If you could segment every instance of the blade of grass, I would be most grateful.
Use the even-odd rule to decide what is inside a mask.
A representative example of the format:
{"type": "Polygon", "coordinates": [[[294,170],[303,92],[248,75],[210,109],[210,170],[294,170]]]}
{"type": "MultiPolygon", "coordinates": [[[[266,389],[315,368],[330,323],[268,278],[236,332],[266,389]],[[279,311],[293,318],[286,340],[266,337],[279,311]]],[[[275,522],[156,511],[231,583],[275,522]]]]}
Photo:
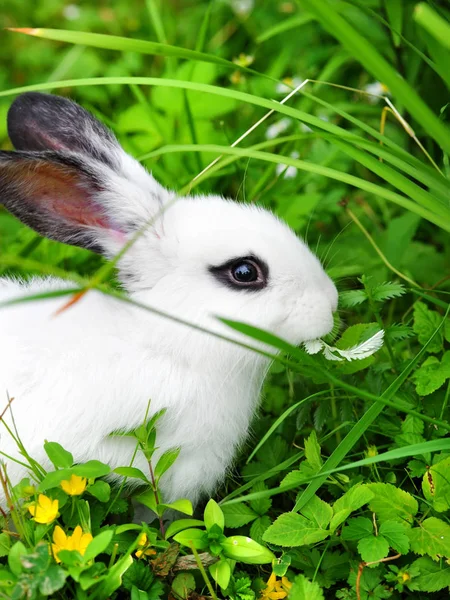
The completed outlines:
{"type": "Polygon", "coordinates": [[[431,34],[442,45],[448,49],[450,49],[450,24],[448,23],[437,13],[430,6],[423,2],[421,2],[415,6],[413,16],[414,20],[431,34]]]}
{"type": "Polygon", "coordinates": [[[351,25],[335,8],[329,0],[318,2],[314,0],[302,0],[302,4],[316,17],[327,31],[340,42],[361,65],[377,79],[382,82],[388,87],[392,94],[408,111],[415,119],[446,152],[450,154],[450,136],[446,127],[424,102],[414,90],[378,52],[374,46],[358,32],[351,25]]]}
{"type": "Polygon", "coordinates": [[[260,44],[280,34],[290,30],[301,26],[306,24],[310,22],[314,19],[313,15],[305,13],[289,18],[271,27],[261,34],[256,38],[256,42],[260,44]]]}

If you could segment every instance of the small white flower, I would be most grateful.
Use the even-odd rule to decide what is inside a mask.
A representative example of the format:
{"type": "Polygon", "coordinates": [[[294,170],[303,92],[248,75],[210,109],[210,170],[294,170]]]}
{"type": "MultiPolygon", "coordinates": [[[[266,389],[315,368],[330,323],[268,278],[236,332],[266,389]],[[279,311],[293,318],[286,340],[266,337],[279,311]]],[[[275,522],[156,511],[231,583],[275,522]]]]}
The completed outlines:
{"type": "Polygon", "coordinates": [[[280,120],[268,127],[265,133],[266,139],[273,139],[275,138],[289,128],[293,120],[287,117],[280,120]]]}
{"type": "Polygon", "coordinates": [[[375,104],[379,102],[381,98],[379,97],[385,95],[389,93],[389,89],[384,84],[377,81],[366,85],[363,90],[368,94],[370,94],[368,97],[368,101],[373,104],[375,104]]]}
{"type": "MultiPolygon", "coordinates": [[[[285,164],[277,164],[276,169],[276,173],[279,177],[282,173],[284,179],[291,179],[296,177],[298,170],[295,166],[288,166],[285,164]]],[[[299,152],[294,151],[289,155],[293,158],[299,158],[299,152]]]]}
{"type": "Polygon", "coordinates": [[[249,15],[254,7],[254,0],[231,0],[230,4],[232,9],[237,15],[241,16],[245,16],[249,15]]]}
{"type": "Polygon", "coordinates": [[[276,92],[283,95],[287,94],[297,87],[302,84],[304,80],[296,76],[292,78],[285,78],[282,82],[277,84],[276,88],[276,92]]]}
{"type": "Polygon", "coordinates": [[[380,330],[367,340],[353,347],[343,350],[330,346],[320,339],[308,341],[303,343],[305,351],[309,354],[316,354],[321,350],[323,350],[324,357],[328,360],[335,361],[341,361],[345,359],[348,361],[364,359],[372,355],[380,349],[383,345],[384,331],[380,330]]]}
{"type": "Polygon", "coordinates": [[[65,6],[62,11],[63,15],[66,19],[70,21],[74,21],[79,19],[81,13],[80,9],[77,5],[73,4],[68,4],[70,5],[65,6]]]}

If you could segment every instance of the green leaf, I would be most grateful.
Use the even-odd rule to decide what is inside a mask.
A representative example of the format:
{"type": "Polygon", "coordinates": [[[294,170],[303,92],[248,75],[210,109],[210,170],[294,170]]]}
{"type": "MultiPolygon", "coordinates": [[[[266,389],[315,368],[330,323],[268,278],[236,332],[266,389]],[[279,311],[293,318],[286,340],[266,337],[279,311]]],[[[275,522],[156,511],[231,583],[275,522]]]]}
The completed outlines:
{"type": "Polygon", "coordinates": [[[430,517],[422,522],[419,526],[409,530],[408,535],[411,547],[411,551],[421,555],[427,554],[436,561],[441,556],[450,557],[450,525],[439,519],[434,517],[430,517]]]}
{"type": "Polygon", "coordinates": [[[191,516],[193,513],[193,507],[191,501],[187,499],[180,499],[168,504],[159,504],[157,508],[158,510],[161,508],[168,509],[172,509],[183,513],[191,516]]]}
{"type": "Polygon", "coordinates": [[[243,503],[238,504],[226,505],[221,508],[225,518],[225,525],[230,528],[237,528],[245,525],[258,518],[258,514],[249,507],[243,503]]]}
{"type": "Polygon", "coordinates": [[[208,532],[209,532],[214,525],[216,525],[223,531],[225,525],[225,521],[224,514],[218,504],[212,499],[210,499],[207,504],[204,511],[204,520],[205,526],[208,532]]]}
{"type": "Polygon", "coordinates": [[[324,596],[322,590],[317,582],[312,582],[303,575],[297,575],[290,590],[289,595],[289,600],[324,600],[324,596]]]}
{"type": "Polygon", "coordinates": [[[418,510],[418,504],[414,497],[408,493],[390,484],[382,483],[367,484],[367,488],[374,494],[374,498],[369,502],[369,507],[372,512],[375,512],[380,523],[385,521],[394,520],[402,520],[411,523],[418,510]]]}
{"type": "Polygon", "coordinates": [[[102,477],[107,475],[111,472],[111,468],[108,465],[97,460],[90,460],[85,463],[77,465],[70,470],[77,475],[89,479],[102,477]]]}
{"type": "Polygon", "coordinates": [[[386,557],[389,553],[389,544],[385,538],[381,536],[370,535],[370,536],[364,538],[359,541],[357,547],[362,559],[366,562],[376,562],[386,557]]]}
{"type": "Polygon", "coordinates": [[[421,366],[414,374],[414,379],[416,383],[416,391],[421,396],[429,395],[440,388],[450,376],[450,350],[444,353],[441,363],[435,356],[428,357],[421,366]]]}
{"type": "Polygon", "coordinates": [[[314,472],[318,472],[322,466],[323,462],[321,456],[321,448],[318,442],[317,437],[315,430],[313,430],[308,438],[306,438],[304,442],[305,446],[305,455],[306,459],[311,467],[313,468],[314,472]]]}
{"type": "Polygon", "coordinates": [[[209,567],[209,571],[212,577],[217,584],[223,589],[227,588],[231,577],[231,569],[230,564],[227,560],[222,558],[221,560],[215,563],[209,567]]]}
{"type": "MultiPolygon", "coordinates": [[[[435,311],[430,310],[427,305],[420,301],[417,301],[414,305],[414,323],[413,327],[414,331],[418,336],[419,341],[423,346],[437,329],[442,321],[441,315],[435,311]]],[[[443,340],[443,332],[441,328],[435,336],[426,349],[428,353],[436,353],[441,352],[443,340]]]]}
{"type": "Polygon", "coordinates": [[[436,592],[447,587],[450,587],[450,565],[442,562],[440,564],[427,557],[422,557],[413,562],[410,567],[410,570],[418,571],[419,575],[408,582],[408,588],[413,591],[430,592],[436,592]]]}
{"type": "Polygon", "coordinates": [[[40,593],[46,596],[49,596],[62,589],[69,574],[60,567],[58,566],[50,566],[46,571],[41,580],[39,587],[40,593]]]}
{"type": "Polygon", "coordinates": [[[124,573],[130,568],[133,563],[132,557],[128,555],[125,555],[117,561],[109,570],[107,577],[101,584],[96,592],[96,600],[109,600],[114,591],[115,591],[121,586],[124,573]]]}
{"type": "Polygon", "coordinates": [[[259,543],[263,543],[264,539],[263,538],[265,532],[271,524],[271,520],[269,516],[265,515],[257,518],[252,524],[250,528],[250,537],[259,543]]]}
{"type": "Polygon", "coordinates": [[[367,518],[363,517],[355,517],[357,518],[350,519],[347,526],[344,527],[341,534],[342,539],[349,541],[357,541],[362,539],[366,537],[372,536],[373,532],[373,524],[371,520],[367,518]]]}
{"type": "Polygon", "coordinates": [[[272,525],[268,528],[263,537],[264,541],[275,544],[280,546],[291,547],[301,546],[315,543],[327,538],[330,532],[319,528],[308,519],[301,515],[296,513],[291,512],[280,515],[272,525]]]}
{"type": "Polygon", "coordinates": [[[145,474],[139,469],[135,467],[118,467],[114,469],[114,473],[129,478],[133,478],[141,480],[150,485],[151,483],[145,474]]]}
{"type": "Polygon", "coordinates": [[[195,591],[196,585],[195,579],[191,573],[179,573],[172,582],[172,591],[174,592],[175,598],[179,598],[183,600],[188,600],[191,596],[191,592],[195,591]]]}
{"type": "Polygon", "coordinates": [[[105,551],[111,542],[114,534],[113,530],[106,530],[95,536],[91,541],[87,547],[83,557],[84,562],[94,559],[98,555],[105,551]]]}
{"type": "Polygon", "coordinates": [[[378,285],[373,289],[371,294],[374,301],[382,302],[386,300],[401,296],[406,293],[405,287],[401,283],[385,282],[385,283],[378,285]]]}
{"type": "Polygon", "coordinates": [[[450,509],[450,457],[435,464],[429,468],[423,477],[422,484],[422,488],[425,498],[432,503],[434,509],[438,512],[444,512],[450,509]]]}
{"type": "Polygon", "coordinates": [[[366,301],[368,297],[365,290],[350,290],[339,293],[339,306],[343,308],[352,308],[366,301]]]}
{"type": "Polygon", "coordinates": [[[53,465],[57,468],[69,468],[74,464],[73,455],[69,452],[64,449],[59,443],[55,442],[44,442],[44,449],[46,453],[53,465]]]}
{"type": "MultiPolygon", "coordinates": [[[[269,511],[272,505],[272,500],[267,497],[253,498],[249,503],[252,510],[256,512],[259,515],[263,515],[269,511]]],[[[263,492],[268,489],[264,482],[260,481],[255,484],[252,488],[252,493],[263,492]]]]}
{"type": "Polygon", "coordinates": [[[329,504],[314,495],[302,508],[300,511],[302,515],[306,517],[312,523],[320,529],[325,529],[331,521],[333,510],[329,504]]]}
{"type": "Polygon", "coordinates": [[[8,555],[11,545],[11,539],[9,535],[5,533],[0,533],[0,557],[3,557],[8,555]]]}
{"type": "Polygon", "coordinates": [[[100,480],[91,485],[88,488],[88,492],[100,501],[104,503],[109,501],[111,492],[111,488],[109,484],[100,480]]]}
{"type": "Polygon", "coordinates": [[[60,486],[61,481],[70,479],[73,469],[61,469],[56,471],[52,471],[46,474],[38,486],[38,492],[44,492],[49,489],[60,486]]]}
{"type": "Polygon", "coordinates": [[[23,569],[21,560],[21,556],[26,555],[28,551],[22,542],[18,541],[12,547],[9,553],[8,558],[8,565],[11,571],[14,575],[18,576],[22,573],[23,569]]]}
{"type": "Polygon", "coordinates": [[[404,7],[403,0],[391,0],[385,4],[385,8],[391,29],[392,38],[396,47],[400,46],[401,42],[401,38],[403,17],[403,9],[404,7]]]}
{"type": "Polygon", "coordinates": [[[398,521],[386,521],[379,526],[379,535],[385,538],[391,547],[399,553],[402,554],[407,554],[409,550],[409,539],[407,535],[407,531],[408,527],[403,523],[398,521]]]}
{"type": "Polygon", "coordinates": [[[224,556],[246,564],[265,564],[270,563],[275,559],[275,555],[267,548],[248,537],[242,536],[233,536],[225,539],[221,544],[224,556]]]}
{"type": "Polygon", "coordinates": [[[366,485],[362,484],[357,484],[350,489],[333,504],[333,516],[330,523],[330,530],[334,532],[339,525],[342,524],[353,511],[357,510],[366,504],[374,497],[374,493],[368,489],[366,485]]]}
{"type": "Polygon", "coordinates": [[[166,531],[166,539],[167,539],[173,536],[177,533],[185,529],[204,526],[204,522],[200,520],[194,519],[179,519],[172,522],[169,526],[166,531]]]}
{"type": "Polygon", "coordinates": [[[181,448],[172,448],[163,453],[159,459],[156,465],[154,473],[157,480],[173,465],[179,455],[181,448]]]}
{"type": "Polygon", "coordinates": [[[173,536],[174,540],[184,546],[193,547],[198,550],[206,549],[208,546],[208,541],[207,536],[205,531],[198,529],[194,528],[190,528],[182,531],[173,536]]]}

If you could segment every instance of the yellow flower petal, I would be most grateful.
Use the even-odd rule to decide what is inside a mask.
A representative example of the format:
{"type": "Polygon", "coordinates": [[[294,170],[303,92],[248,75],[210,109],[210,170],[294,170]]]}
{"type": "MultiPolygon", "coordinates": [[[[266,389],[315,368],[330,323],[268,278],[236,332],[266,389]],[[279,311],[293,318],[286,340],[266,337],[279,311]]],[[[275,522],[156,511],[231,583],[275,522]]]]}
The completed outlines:
{"type": "Polygon", "coordinates": [[[53,533],[53,542],[57,545],[62,546],[66,543],[67,539],[67,537],[65,533],[61,527],[57,525],[54,530],[53,533]]]}
{"type": "Polygon", "coordinates": [[[72,474],[69,480],[65,480],[61,481],[61,488],[69,495],[81,495],[85,491],[87,484],[87,479],[76,475],[72,474]]]}
{"type": "Polygon", "coordinates": [[[46,496],[41,493],[38,497],[38,501],[31,504],[28,508],[29,512],[33,517],[36,522],[43,524],[48,524],[55,520],[58,515],[58,509],[59,505],[58,500],[52,500],[46,496]]]}

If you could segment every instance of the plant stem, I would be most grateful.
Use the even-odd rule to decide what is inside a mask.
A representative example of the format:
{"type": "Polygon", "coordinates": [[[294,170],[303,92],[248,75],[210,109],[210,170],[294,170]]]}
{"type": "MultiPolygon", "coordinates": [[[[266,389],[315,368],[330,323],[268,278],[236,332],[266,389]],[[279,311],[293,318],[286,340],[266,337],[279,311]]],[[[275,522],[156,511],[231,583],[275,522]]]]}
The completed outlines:
{"type": "Polygon", "coordinates": [[[206,585],[213,600],[218,600],[217,596],[212,586],[199,555],[192,542],[190,545],[192,552],[195,557],[198,567],[201,573],[206,585]]]}
{"type": "MultiPolygon", "coordinates": [[[[153,469],[151,462],[151,460],[148,461],[148,462],[151,479],[153,492],[154,493],[155,501],[157,506],[157,508],[160,503],[159,495],[153,469]]],[[[160,527],[161,534],[163,539],[165,538],[165,530],[163,521],[162,517],[163,516],[158,514],[158,516],[160,527]]]]}

